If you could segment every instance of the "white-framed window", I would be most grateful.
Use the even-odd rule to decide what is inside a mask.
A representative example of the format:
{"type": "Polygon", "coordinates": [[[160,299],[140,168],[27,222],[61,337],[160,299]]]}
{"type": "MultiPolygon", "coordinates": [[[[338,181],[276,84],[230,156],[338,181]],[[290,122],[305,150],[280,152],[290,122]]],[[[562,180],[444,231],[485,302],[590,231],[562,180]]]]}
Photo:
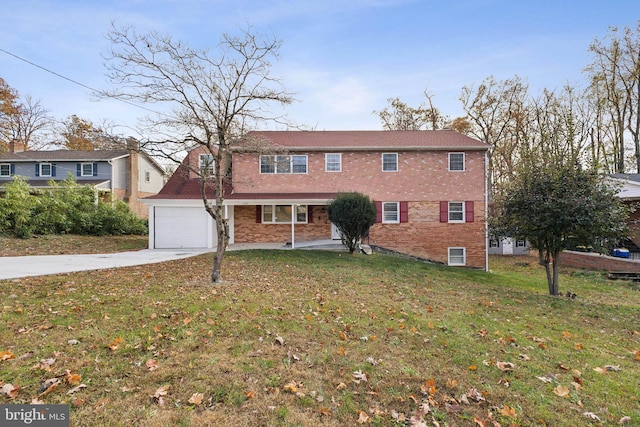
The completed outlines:
{"type": "Polygon", "coordinates": [[[93,176],[93,163],[82,163],[81,166],[81,176],[85,177],[88,176],[93,176]]]}
{"type": "Polygon", "coordinates": [[[40,163],[39,166],[39,176],[42,177],[51,177],[52,175],[52,164],[48,163],[40,163]]]}
{"type": "Polygon", "coordinates": [[[451,152],[453,153],[448,153],[448,171],[465,171],[465,154],[463,153],[451,152]]]}
{"type": "Polygon", "coordinates": [[[382,202],[382,223],[400,223],[399,208],[399,202],[382,202]]]}
{"type": "Polygon", "coordinates": [[[199,154],[199,162],[198,166],[200,171],[205,175],[209,176],[213,175],[214,171],[214,159],[212,154],[199,154]]]}
{"type": "Polygon", "coordinates": [[[465,217],[464,202],[448,202],[448,222],[465,222],[465,217]]]}
{"type": "Polygon", "coordinates": [[[462,266],[466,265],[466,248],[462,247],[448,247],[448,265],[453,266],[462,266]]]}
{"type": "Polygon", "coordinates": [[[495,239],[490,239],[490,248],[498,248],[499,246],[499,241],[495,239]]]}
{"type": "Polygon", "coordinates": [[[11,176],[11,164],[5,163],[1,164],[0,165],[0,177],[7,177],[11,176]]]}
{"type": "Polygon", "coordinates": [[[525,240],[516,240],[516,247],[521,248],[522,248],[526,247],[526,243],[525,240]]]}
{"type": "Polygon", "coordinates": [[[325,153],[325,172],[341,172],[341,153],[325,153]]]}
{"type": "Polygon", "coordinates": [[[398,172],[398,153],[382,153],[382,172],[398,172]]]}
{"type": "Polygon", "coordinates": [[[150,171],[146,170],[148,171],[145,171],[144,176],[145,183],[150,183],[150,171]]]}
{"type": "MultiPolygon", "coordinates": [[[[262,223],[291,224],[292,205],[262,205],[262,223]]],[[[307,205],[295,205],[295,223],[303,224],[308,222],[307,213],[308,212],[307,205]]]]}
{"type": "Polygon", "coordinates": [[[306,174],[308,161],[307,155],[262,155],[260,158],[260,174],[306,174]]]}

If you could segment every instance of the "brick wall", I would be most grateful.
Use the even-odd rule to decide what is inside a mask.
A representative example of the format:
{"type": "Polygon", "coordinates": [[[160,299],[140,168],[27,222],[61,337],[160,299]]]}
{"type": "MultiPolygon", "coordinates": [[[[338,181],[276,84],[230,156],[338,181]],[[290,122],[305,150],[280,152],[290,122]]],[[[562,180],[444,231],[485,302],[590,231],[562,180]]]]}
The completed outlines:
{"type": "Polygon", "coordinates": [[[467,152],[465,156],[465,172],[448,172],[448,151],[398,152],[398,172],[381,172],[381,152],[342,152],[342,172],[325,172],[325,152],[295,153],[308,155],[308,174],[260,174],[259,156],[240,153],[234,153],[233,178],[235,193],[275,192],[318,192],[357,191],[366,194],[374,200],[385,201],[397,201],[402,200],[415,201],[464,200],[484,201],[484,152],[467,152]]]}
{"type": "Polygon", "coordinates": [[[624,259],[620,258],[592,253],[588,253],[568,251],[564,251],[561,255],[560,260],[561,266],[564,266],[594,270],[613,271],[640,272],[640,261],[624,259]]]}
{"type": "MultiPolygon", "coordinates": [[[[440,262],[448,263],[448,247],[466,247],[467,267],[485,268],[485,241],[484,204],[475,203],[475,222],[452,224],[439,222],[439,202],[409,202],[409,222],[399,224],[385,224],[377,223],[372,227],[368,241],[370,244],[399,252],[440,262]]],[[[291,238],[291,224],[256,224],[256,206],[236,206],[234,210],[235,243],[254,242],[289,242],[291,238]]],[[[296,241],[306,241],[331,238],[331,227],[325,207],[312,206],[313,223],[295,225],[296,241]]]]}

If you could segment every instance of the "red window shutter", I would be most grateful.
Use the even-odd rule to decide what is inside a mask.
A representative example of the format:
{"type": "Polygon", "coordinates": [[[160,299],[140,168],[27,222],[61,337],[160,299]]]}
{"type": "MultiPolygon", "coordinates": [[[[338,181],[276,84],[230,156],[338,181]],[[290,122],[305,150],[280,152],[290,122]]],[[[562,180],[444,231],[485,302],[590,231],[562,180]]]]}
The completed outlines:
{"type": "Polygon", "coordinates": [[[406,201],[401,201],[400,204],[400,223],[404,223],[408,222],[408,202],[406,201]]]}
{"type": "Polygon", "coordinates": [[[260,205],[256,205],[256,223],[260,224],[261,222],[262,224],[262,206],[260,205]]]}
{"type": "Polygon", "coordinates": [[[472,201],[466,201],[465,204],[465,221],[468,222],[474,222],[474,202],[472,201]]]}
{"type": "Polygon", "coordinates": [[[441,201],[440,204],[440,222],[448,222],[448,210],[449,210],[447,201],[441,201]]]}
{"type": "Polygon", "coordinates": [[[307,222],[309,223],[313,223],[313,210],[311,205],[310,204],[307,208],[307,218],[308,218],[307,222]]]}
{"type": "Polygon", "coordinates": [[[376,223],[381,223],[382,221],[382,202],[378,201],[375,201],[376,213],[376,223]]]}

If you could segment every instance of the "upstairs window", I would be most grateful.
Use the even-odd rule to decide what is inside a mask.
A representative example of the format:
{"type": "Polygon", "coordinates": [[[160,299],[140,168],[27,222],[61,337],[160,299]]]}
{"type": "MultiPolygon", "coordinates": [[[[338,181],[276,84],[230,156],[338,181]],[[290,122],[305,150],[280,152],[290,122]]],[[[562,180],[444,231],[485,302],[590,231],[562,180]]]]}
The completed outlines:
{"type": "Polygon", "coordinates": [[[307,166],[308,160],[306,155],[264,155],[260,157],[260,174],[307,174],[307,166]]]}
{"type": "Polygon", "coordinates": [[[150,171],[145,171],[145,173],[144,177],[145,183],[150,183],[151,178],[150,171]]]}
{"type": "Polygon", "coordinates": [[[465,157],[464,153],[449,153],[448,156],[449,171],[465,171],[465,157]]]}
{"type": "Polygon", "coordinates": [[[12,172],[13,168],[11,164],[0,164],[0,177],[9,177],[13,174],[12,172]]]}
{"type": "Polygon", "coordinates": [[[325,156],[325,168],[326,172],[341,172],[341,153],[326,153],[325,156]]]}
{"type": "Polygon", "coordinates": [[[382,172],[398,172],[398,153],[382,153],[382,172]]]}
{"type": "Polygon", "coordinates": [[[94,164],[92,163],[82,163],[81,166],[81,176],[85,177],[88,176],[94,176],[94,164]]]}
{"type": "Polygon", "coordinates": [[[200,154],[199,159],[199,169],[201,173],[206,176],[211,176],[214,172],[214,159],[212,154],[200,154]]]}

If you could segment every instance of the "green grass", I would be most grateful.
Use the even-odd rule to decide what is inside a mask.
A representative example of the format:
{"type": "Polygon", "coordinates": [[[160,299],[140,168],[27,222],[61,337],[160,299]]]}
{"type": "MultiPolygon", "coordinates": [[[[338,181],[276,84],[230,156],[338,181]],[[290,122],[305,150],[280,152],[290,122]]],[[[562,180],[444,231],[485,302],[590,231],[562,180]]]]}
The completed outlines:
{"type": "Polygon", "coordinates": [[[423,417],[426,425],[457,426],[499,423],[503,425],[542,426],[617,425],[621,417],[631,417],[628,425],[640,424],[640,294],[636,285],[606,280],[602,273],[563,271],[560,291],[576,293],[576,299],[547,296],[544,272],[534,258],[491,258],[491,272],[449,268],[386,255],[368,256],[316,251],[248,251],[227,253],[223,270],[225,283],[215,287],[208,282],[212,254],[155,265],[0,282],[3,301],[0,317],[0,354],[15,356],[0,362],[0,382],[21,387],[13,401],[0,396],[0,402],[28,403],[37,398],[41,381],[70,372],[79,374],[86,387],[68,396],[71,384],[64,383],[39,399],[47,403],[70,403],[72,425],[191,425],[257,425],[276,426],[357,425],[359,419],[367,425],[408,425],[410,417],[423,417]],[[49,372],[38,365],[39,360],[56,358],[49,372]],[[201,402],[189,403],[195,392],[204,394],[201,402]],[[160,387],[168,385],[165,395],[154,397],[160,387]],[[600,422],[583,414],[592,412],[600,422]]]}

